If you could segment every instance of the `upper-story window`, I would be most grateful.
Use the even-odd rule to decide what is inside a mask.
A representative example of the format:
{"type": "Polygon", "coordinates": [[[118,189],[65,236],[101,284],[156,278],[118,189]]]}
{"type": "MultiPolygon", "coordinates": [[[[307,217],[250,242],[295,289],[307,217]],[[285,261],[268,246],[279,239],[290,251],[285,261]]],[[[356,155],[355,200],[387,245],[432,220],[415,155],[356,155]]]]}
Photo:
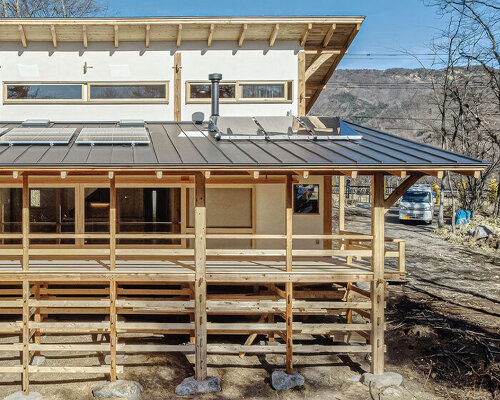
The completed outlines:
{"type": "MultiPolygon", "coordinates": [[[[288,103],[292,101],[292,81],[287,81],[271,82],[238,81],[234,82],[221,82],[220,87],[220,101],[230,103],[272,102],[277,103],[288,103]]],[[[209,103],[211,100],[211,84],[208,82],[186,82],[186,103],[209,103]]]]}
{"type": "Polygon", "coordinates": [[[40,83],[26,83],[18,84],[4,83],[3,87],[4,99],[5,103],[14,102],[60,102],[83,101],[83,84],[76,83],[74,84],[62,84],[52,83],[48,84],[40,83]]]}
{"type": "Polygon", "coordinates": [[[88,83],[88,101],[107,102],[168,102],[168,82],[157,83],[155,82],[148,82],[144,83],[88,83]]]}

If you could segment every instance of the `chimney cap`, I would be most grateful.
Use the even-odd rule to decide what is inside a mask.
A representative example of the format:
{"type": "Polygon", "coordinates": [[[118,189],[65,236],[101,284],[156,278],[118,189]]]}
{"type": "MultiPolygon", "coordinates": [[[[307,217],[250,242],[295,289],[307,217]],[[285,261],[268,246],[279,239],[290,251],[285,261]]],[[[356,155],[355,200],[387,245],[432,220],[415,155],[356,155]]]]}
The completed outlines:
{"type": "Polygon", "coordinates": [[[212,73],[208,75],[209,80],[214,81],[220,81],[222,78],[222,74],[218,73],[212,73]]]}

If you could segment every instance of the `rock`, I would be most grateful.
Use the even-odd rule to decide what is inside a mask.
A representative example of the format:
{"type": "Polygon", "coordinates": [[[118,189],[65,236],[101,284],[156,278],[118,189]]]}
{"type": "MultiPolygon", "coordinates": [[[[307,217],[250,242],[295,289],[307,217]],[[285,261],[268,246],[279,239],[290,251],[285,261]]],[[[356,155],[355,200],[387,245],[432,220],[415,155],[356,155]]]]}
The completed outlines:
{"type": "Polygon", "coordinates": [[[46,358],[43,356],[34,356],[31,362],[31,365],[34,366],[39,366],[43,364],[45,362],[46,358]]]}
{"type": "MultiPolygon", "coordinates": [[[[126,354],[116,354],[116,359],[119,360],[123,360],[128,358],[128,355],[126,354]]],[[[108,353],[105,357],[105,364],[108,364],[109,366],[111,359],[111,355],[109,354],[108,353]]]]}
{"type": "Polygon", "coordinates": [[[349,377],[347,380],[351,382],[359,382],[359,381],[361,378],[361,376],[359,375],[356,375],[349,377]]]}
{"type": "Polygon", "coordinates": [[[378,374],[364,373],[361,377],[360,382],[367,386],[378,389],[384,388],[392,386],[400,386],[402,382],[402,377],[399,373],[387,372],[383,374],[378,374]]]}
{"type": "Polygon", "coordinates": [[[400,395],[400,393],[397,389],[390,387],[387,388],[382,391],[383,396],[384,395],[396,395],[396,396],[400,395]]]}
{"type": "Polygon", "coordinates": [[[186,378],[176,387],[175,392],[178,395],[190,395],[202,393],[215,392],[221,392],[220,379],[216,377],[207,377],[207,379],[203,381],[198,381],[192,376],[187,378],[186,378]]]}
{"type": "Polygon", "coordinates": [[[18,391],[4,398],[4,400],[42,400],[42,397],[40,393],[36,392],[31,392],[27,395],[25,395],[22,391],[18,391]]]}
{"type": "Polygon", "coordinates": [[[485,226],[484,225],[480,225],[478,226],[477,226],[474,232],[474,238],[475,240],[486,239],[491,235],[493,235],[493,231],[485,226]]]}
{"type": "Polygon", "coordinates": [[[143,391],[143,387],[137,382],[133,381],[119,380],[115,382],[108,382],[102,383],[96,386],[91,390],[95,398],[99,399],[116,398],[123,398],[131,400],[140,400],[140,395],[143,391]]]}
{"type": "Polygon", "coordinates": [[[437,337],[437,335],[435,331],[431,328],[427,326],[423,325],[415,325],[411,327],[412,328],[408,331],[408,335],[418,337],[426,338],[437,337]]]}
{"type": "Polygon", "coordinates": [[[284,390],[291,389],[298,386],[303,386],[305,381],[303,376],[296,372],[292,374],[288,374],[284,371],[273,371],[271,378],[271,384],[274,390],[284,390]]]}

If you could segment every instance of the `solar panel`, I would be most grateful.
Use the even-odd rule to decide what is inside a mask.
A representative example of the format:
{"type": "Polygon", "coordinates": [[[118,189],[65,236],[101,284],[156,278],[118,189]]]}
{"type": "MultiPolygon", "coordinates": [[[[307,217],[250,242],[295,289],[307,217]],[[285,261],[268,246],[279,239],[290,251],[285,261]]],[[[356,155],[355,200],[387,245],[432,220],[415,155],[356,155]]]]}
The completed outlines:
{"type": "Polygon", "coordinates": [[[115,127],[101,128],[95,127],[97,128],[83,128],[78,136],[76,140],[76,144],[88,144],[92,145],[99,144],[128,144],[132,145],[143,144],[150,144],[150,138],[147,130],[143,127],[115,127]]]}
{"type": "Polygon", "coordinates": [[[21,144],[47,144],[51,145],[62,144],[68,144],[76,131],[76,128],[39,128],[31,127],[27,128],[23,127],[17,127],[19,128],[14,128],[0,137],[0,144],[6,144],[10,145],[21,144]]]}
{"type": "Polygon", "coordinates": [[[238,135],[253,136],[259,134],[259,128],[252,117],[234,117],[230,116],[228,117],[218,117],[216,124],[217,128],[222,135],[238,135]]]}

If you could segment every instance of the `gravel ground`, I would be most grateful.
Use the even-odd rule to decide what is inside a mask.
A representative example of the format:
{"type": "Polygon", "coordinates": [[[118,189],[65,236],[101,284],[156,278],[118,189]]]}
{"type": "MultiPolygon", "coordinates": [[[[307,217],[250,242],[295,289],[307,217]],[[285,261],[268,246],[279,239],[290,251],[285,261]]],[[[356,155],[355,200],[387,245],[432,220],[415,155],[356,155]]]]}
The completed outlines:
{"type": "MultiPolygon", "coordinates": [[[[370,393],[366,387],[347,379],[369,370],[369,363],[363,356],[327,355],[295,356],[296,370],[307,379],[304,387],[285,392],[274,392],[269,383],[271,371],[284,368],[284,356],[278,355],[236,357],[238,356],[209,356],[209,375],[221,377],[223,392],[190,397],[194,399],[280,399],[284,400],[305,399],[345,400],[390,399],[500,399],[498,384],[500,377],[498,355],[500,351],[500,279],[500,256],[485,253],[449,243],[433,234],[433,226],[413,224],[399,225],[395,212],[388,212],[386,234],[390,237],[407,239],[407,259],[408,281],[406,285],[391,286],[387,309],[387,370],[401,373],[404,378],[402,386],[384,393],[370,393]]],[[[186,377],[193,374],[193,357],[180,354],[154,354],[150,355],[132,355],[120,361],[125,367],[125,373],[118,378],[137,380],[144,386],[143,400],[175,399],[174,388],[186,377]]],[[[47,375],[32,382],[32,390],[40,392],[45,400],[92,400],[91,388],[106,378],[102,376],[59,375],[47,375]]],[[[346,225],[352,231],[369,232],[369,210],[365,207],[348,208],[346,225]]],[[[81,355],[76,357],[47,354],[46,365],[99,365],[104,360],[94,356],[81,355]]],[[[12,383],[12,375],[0,375],[0,399],[20,389],[20,379],[12,383]]],[[[2,355],[0,365],[5,365],[8,360],[17,357],[16,353],[2,355]]]]}

